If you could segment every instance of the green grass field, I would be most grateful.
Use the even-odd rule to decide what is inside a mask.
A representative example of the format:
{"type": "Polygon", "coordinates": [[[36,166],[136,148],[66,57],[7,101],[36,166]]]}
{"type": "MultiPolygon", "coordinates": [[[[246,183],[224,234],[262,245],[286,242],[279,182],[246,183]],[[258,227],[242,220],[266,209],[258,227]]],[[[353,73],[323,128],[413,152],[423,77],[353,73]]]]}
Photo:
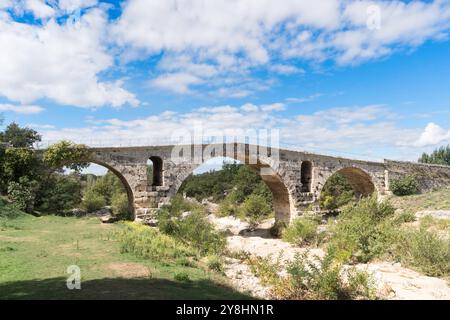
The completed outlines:
{"type": "Polygon", "coordinates": [[[13,219],[0,216],[0,299],[244,299],[249,297],[230,288],[225,277],[198,267],[190,267],[136,258],[130,254],[120,254],[119,245],[115,240],[114,232],[123,226],[102,224],[98,218],[72,218],[51,216],[35,217],[24,215],[13,219]],[[66,285],[67,269],[71,264],[81,267],[81,290],[69,290],[66,285]],[[175,274],[188,273],[190,281],[175,281],[175,274]]]}

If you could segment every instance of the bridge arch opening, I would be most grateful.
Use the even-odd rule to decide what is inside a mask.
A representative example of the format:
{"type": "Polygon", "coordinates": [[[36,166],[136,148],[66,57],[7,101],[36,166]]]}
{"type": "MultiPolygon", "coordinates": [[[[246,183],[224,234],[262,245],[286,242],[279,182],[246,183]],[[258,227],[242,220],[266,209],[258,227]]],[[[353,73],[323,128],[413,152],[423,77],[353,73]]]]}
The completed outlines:
{"type": "Polygon", "coordinates": [[[311,192],[312,176],[312,163],[309,161],[303,161],[301,165],[301,191],[307,193],[311,192]]]}
{"type": "Polygon", "coordinates": [[[202,164],[196,167],[190,174],[183,178],[179,184],[174,186],[174,194],[178,192],[184,194],[189,197],[193,197],[196,191],[195,186],[204,183],[194,183],[198,180],[198,175],[210,175],[212,180],[212,176],[220,177],[224,179],[232,179],[231,175],[237,176],[236,180],[223,184],[219,182],[218,184],[207,184],[202,187],[219,193],[214,200],[220,203],[228,200],[233,197],[232,192],[240,193],[236,200],[238,208],[243,202],[242,193],[247,197],[254,195],[260,196],[268,202],[276,221],[288,223],[291,215],[291,198],[288,190],[281,178],[274,170],[264,170],[264,174],[261,174],[263,168],[269,169],[269,166],[262,163],[254,164],[248,164],[232,158],[215,157],[206,161],[202,164]],[[217,173],[222,170],[221,174],[217,173]],[[224,166],[229,166],[224,169],[224,166]],[[269,172],[273,173],[267,174],[269,172]]]}
{"type": "Polygon", "coordinates": [[[155,156],[151,156],[147,161],[147,177],[148,185],[151,186],[162,186],[163,184],[163,160],[159,157],[155,156]]]}
{"type": "MultiPolygon", "coordinates": [[[[104,200],[105,207],[114,207],[113,203],[120,212],[115,212],[123,218],[130,220],[134,220],[135,213],[134,198],[132,190],[126,178],[117,170],[111,166],[100,161],[92,160],[88,160],[89,166],[79,172],[81,179],[84,201],[86,193],[90,188],[90,191],[95,193],[104,200]],[[123,196],[126,197],[126,209],[124,204],[118,199],[123,196]]],[[[62,169],[69,173],[72,170],[62,169]]]]}
{"type": "Polygon", "coordinates": [[[362,169],[354,167],[347,167],[336,171],[329,177],[321,189],[320,198],[320,203],[321,209],[330,210],[335,210],[352,201],[365,197],[371,196],[376,190],[375,186],[370,175],[362,169]]]}

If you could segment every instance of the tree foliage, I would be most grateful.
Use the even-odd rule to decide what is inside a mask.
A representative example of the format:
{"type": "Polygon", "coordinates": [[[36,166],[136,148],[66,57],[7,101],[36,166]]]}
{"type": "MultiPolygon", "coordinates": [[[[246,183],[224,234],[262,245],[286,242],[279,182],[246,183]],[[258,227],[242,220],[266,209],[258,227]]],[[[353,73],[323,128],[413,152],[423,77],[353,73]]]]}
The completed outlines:
{"type": "Polygon", "coordinates": [[[185,193],[189,197],[193,197],[200,201],[207,198],[212,198],[213,201],[221,201],[228,197],[232,197],[236,204],[242,204],[249,195],[254,194],[264,197],[266,203],[272,204],[272,194],[257,172],[244,165],[233,163],[224,163],[221,170],[208,172],[198,175],[194,175],[187,178],[181,187],[179,193],[185,193]]]}
{"type": "Polygon", "coordinates": [[[445,147],[443,146],[435,150],[430,154],[424,153],[422,155],[419,159],[418,161],[422,163],[435,164],[446,165],[450,165],[450,144],[445,147]]]}
{"type": "Polygon", "coordinates": [[[354,191],[352,187],[344,176],[338,173],[335,173],[328,179],[323,188],[321,193],[320,204],[321,208],[329,210],[334,210],[339,208],[347,204],[351,201],[355,199],[355,195],[354,191]]]}
{"type": "Polygon", "coordinates": [[[26,127],[22,128],[17,124],[13,122],[13,123],[9,124],[4,132],[0,133],[0,140],[5,143],[7,143],[16,148],[31,148],[35,142],[41,141],[41,136],[34,130],[26,127]]]}
{"type": "Polygon", "coordinates": [[[416,178],[415,175],[408,175],[397,179],[393,179],[390,183],[390,188],[395,195],[399,196],[403,196],[417,194],[419,191],[419,186],[416,178]]]}
{"type": "Polygon", "coordinates": [[[46,165],[53,168],[61,168],[65,166],[72,170],[79,171],[89,166],[90,151],[88,149],[85,145],[75,144],[71,142],[67,141],[62,141],[51,146],[44,152],[43,159],[46,165]]]}

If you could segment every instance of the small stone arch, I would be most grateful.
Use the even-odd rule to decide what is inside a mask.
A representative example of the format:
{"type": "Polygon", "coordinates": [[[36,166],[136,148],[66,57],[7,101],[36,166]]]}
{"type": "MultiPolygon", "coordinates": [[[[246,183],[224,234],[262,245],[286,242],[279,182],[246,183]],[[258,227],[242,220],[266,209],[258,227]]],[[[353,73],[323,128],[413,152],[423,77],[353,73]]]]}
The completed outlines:
{"type": "Polygon", "coordinates": [[[161,157],[157,156],[152,156],[148,158],[151,162],[153,166],[152,175],[152,179],[151,186],[162,186],[163,184],[163,161],[161,157]]]}
{"type": "Polygon", "coordinates": [[[312,163],[309,161],[303,161],[301,164],[301,191],[307,193],[311,192],[312,180],[312,163]]]}
{"type": "MultiPolygon", "coordinates": [[[[349,183],[352,187],[355,193],[359,197],[366,197],[371,195],[375,192],[378,192],[376,185],[373,178],[369,173],[362,169],[358,167],[345,167],[335,171],[331,174],[330,174],[328,178],[322,186],[320,192],[321,194],[322,189],[330,177],[335,174],[338,173],[345,177],[349,183]]],[[[319,197],[320,198],[320,193],[319,197]]]]}

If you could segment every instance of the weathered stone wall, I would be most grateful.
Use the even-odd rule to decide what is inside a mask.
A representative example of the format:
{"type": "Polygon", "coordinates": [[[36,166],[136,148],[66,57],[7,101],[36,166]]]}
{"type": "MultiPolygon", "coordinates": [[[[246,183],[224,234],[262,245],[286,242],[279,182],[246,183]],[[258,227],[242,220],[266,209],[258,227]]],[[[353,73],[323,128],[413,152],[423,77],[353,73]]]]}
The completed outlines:
{"type": "Polygon", "coordinates": [[[388,172],[388,180],[391,181],[407,175],[415,174],[419,187],[421,193],[428,192],[434,189],[450,186],[450,166],[433,165],[408,162],[385,160],[385,165],[388,172]]]}

